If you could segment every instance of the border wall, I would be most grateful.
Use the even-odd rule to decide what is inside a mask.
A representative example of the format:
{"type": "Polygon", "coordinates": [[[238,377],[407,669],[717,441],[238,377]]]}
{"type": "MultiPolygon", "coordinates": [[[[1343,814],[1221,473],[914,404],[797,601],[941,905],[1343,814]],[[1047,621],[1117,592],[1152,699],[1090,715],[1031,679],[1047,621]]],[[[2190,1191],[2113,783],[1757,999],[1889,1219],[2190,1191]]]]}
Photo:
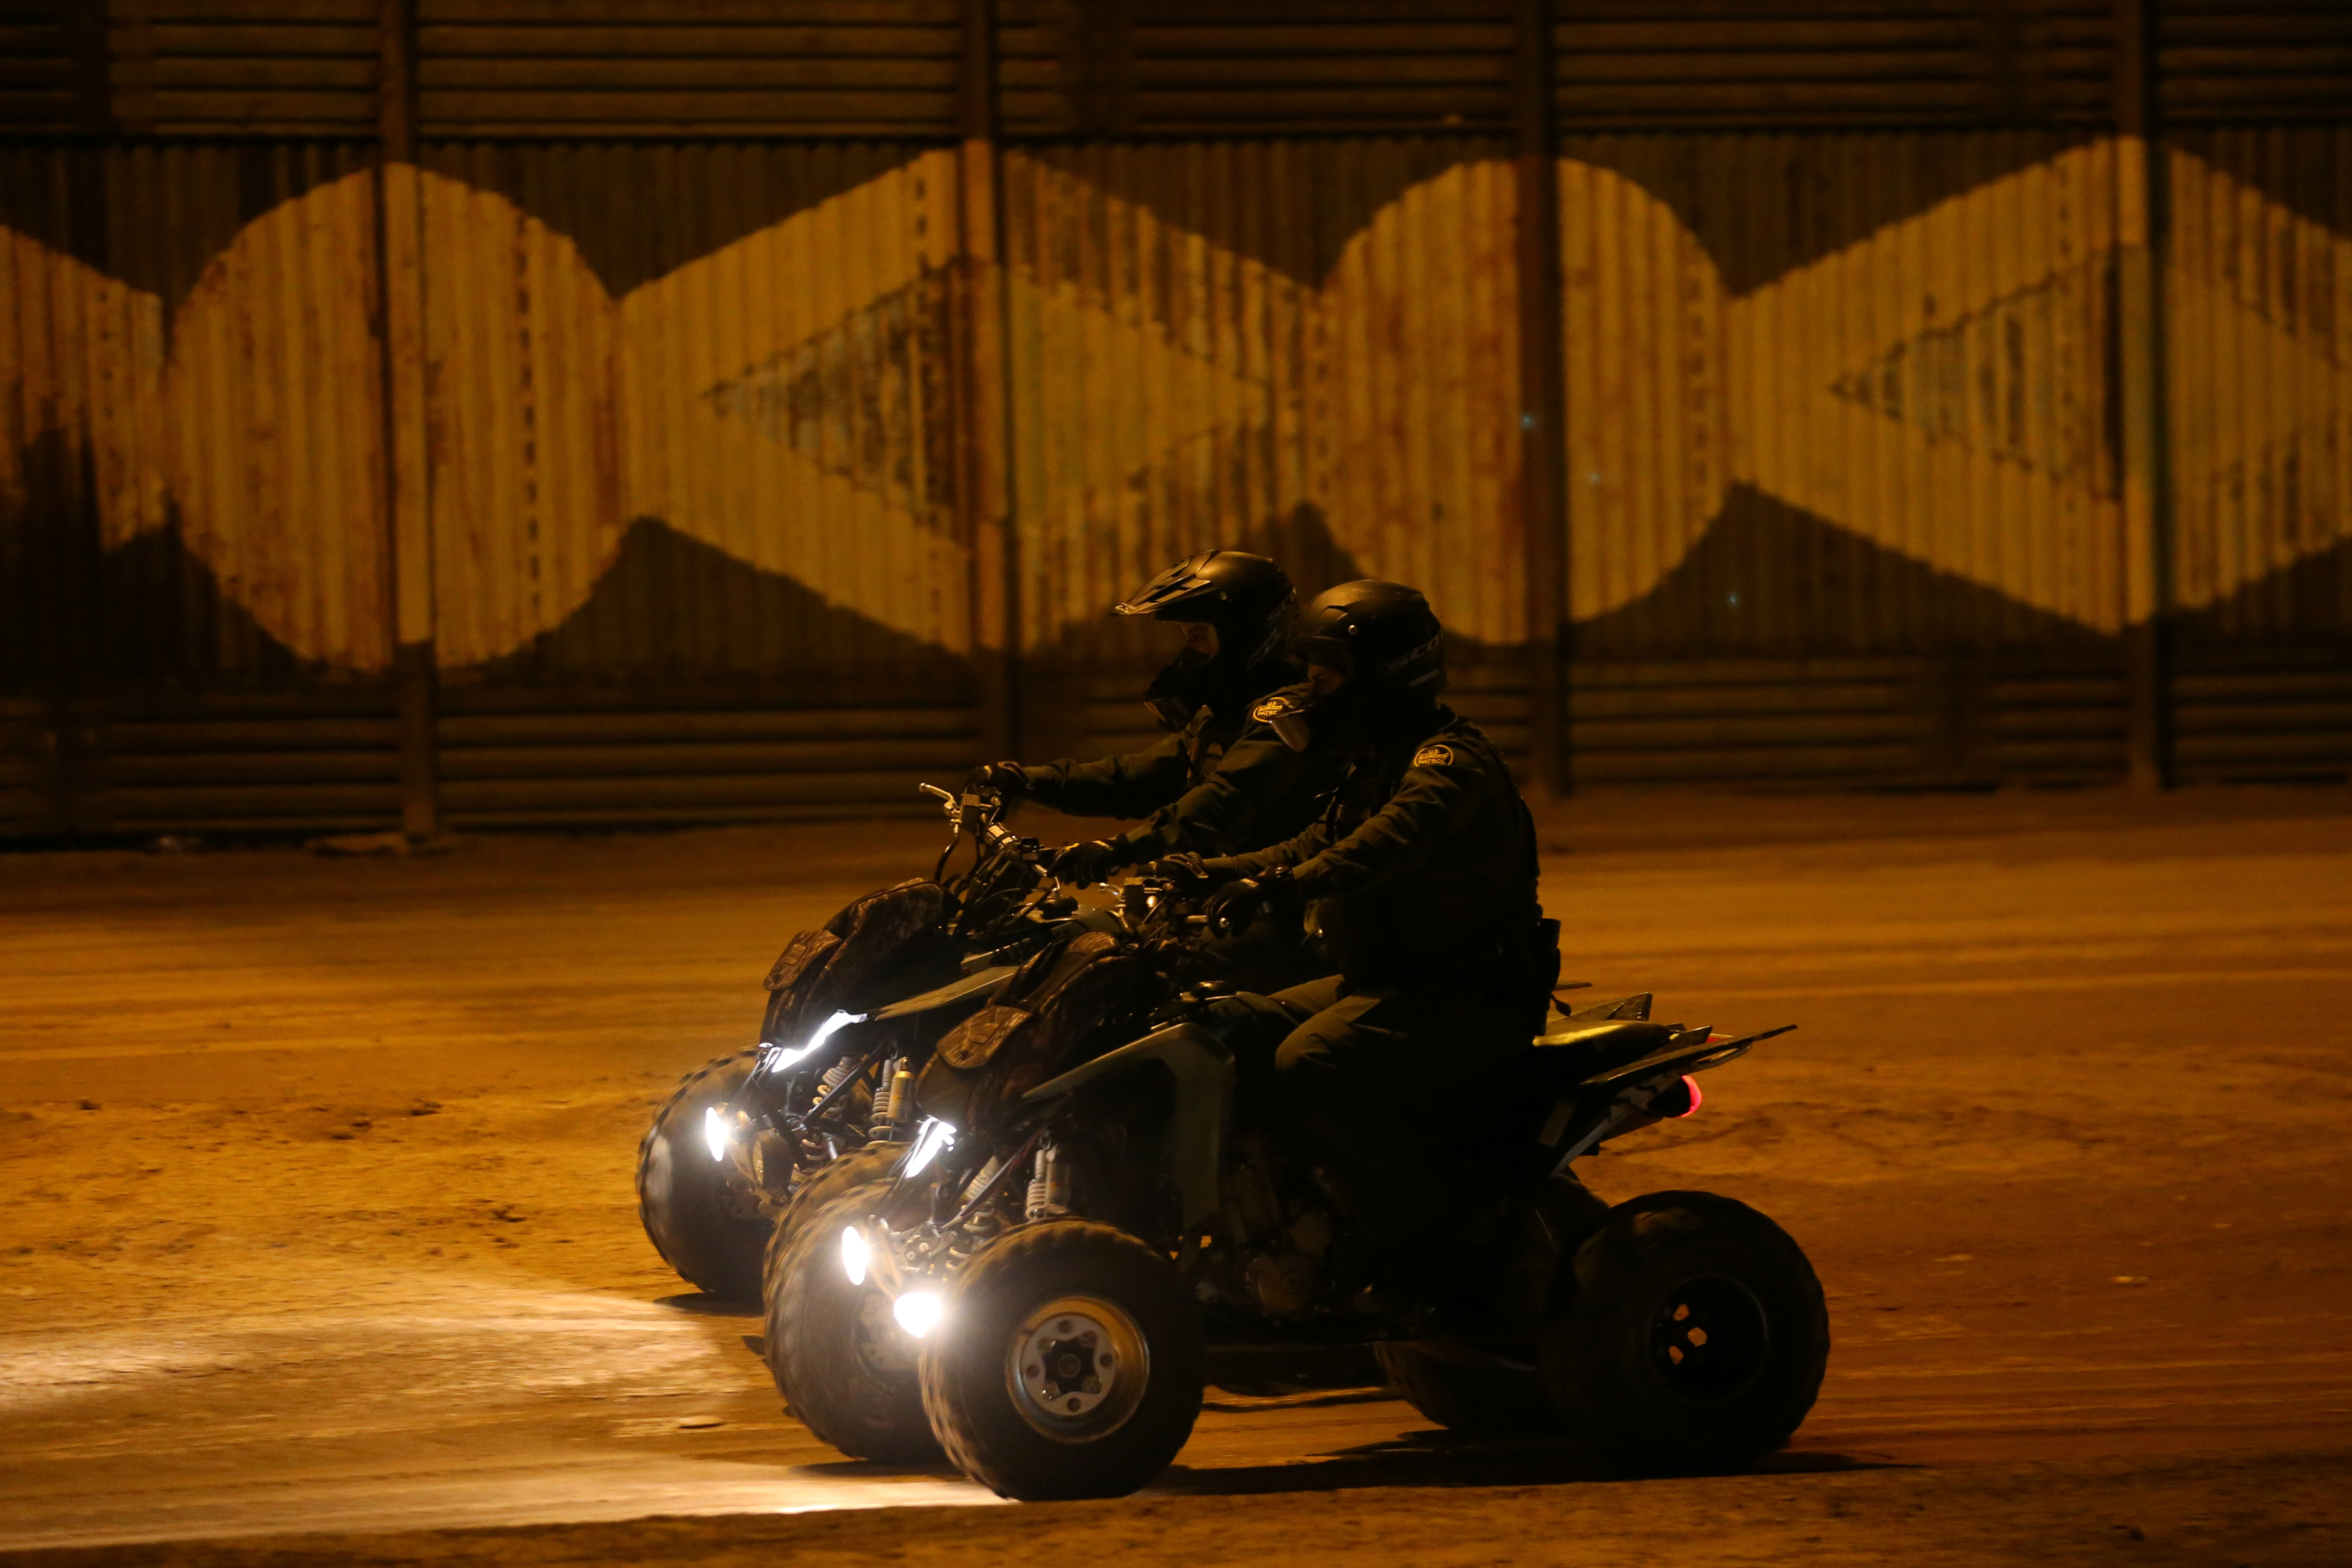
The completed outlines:
{"type": "Polygon", "coordinates": [[[2352,12],[2309,0],[33,0],[0,26],[0,835],[718,821],[892,811],[980,757],[1063,755],[1136,741],[1153,640],[1103,610],[1171,558],[1223,543],[1276,554],[1307,590],[1368,574],[1423,586],[1453,632],[1458,704],[1497,734],[1538,786],[1883,787],[2347,779],[2352,749],[2352,12]]]}

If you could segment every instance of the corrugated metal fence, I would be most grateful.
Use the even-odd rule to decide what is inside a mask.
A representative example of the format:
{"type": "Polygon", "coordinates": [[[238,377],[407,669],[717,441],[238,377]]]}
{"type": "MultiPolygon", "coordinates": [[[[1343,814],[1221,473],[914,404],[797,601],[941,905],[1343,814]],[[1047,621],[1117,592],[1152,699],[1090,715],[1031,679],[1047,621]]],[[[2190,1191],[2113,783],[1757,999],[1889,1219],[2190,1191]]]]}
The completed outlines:
{"type": "MultiPolygon", "coordinates": [[[[1461,702],[1516,749],[1528,743],[1526,293],[1511,49],[1521,6],[1002,4],[990,110],[959,108],[968,5],[709,0],[688,21],[639,0],[419,6],[415,172],[379,178],[373,0],[156,0],[23,26],[26,86],[0,90],[0,831],[383,825],[400,817],[404,643],[430,646],[440,805],[456,825],[733,819],[875,810],[1003,742],[980,653],[1010,639],[1033,753],[1129,739],[1151,629],[1107,622],[1103,606],[1187,549],[1237,543],[1280,555],[1306,585],[1375,574],[1424,585],[1454,630],[1461,702]],[[973,444],[1001,447],[1011,549],[994,549],[973,444]],[[415,235],[415,327],[387,307],[386,245],[415,235]],[[417,442],[422,486],[404,493],[394,438],[417,442]],[[1000,363],[973,312],[1002,312],[1000,363]]],[[[1924,4],[1782,16],[1564,9],[1549,32],[1566,405],[1566,748],[1573,781],[2090,782],[2122,776],[2130,703],[2118,277],[2137,165],[2102,117],[2116,64],[2106,7],[2050,4],[1993,26],[1983,6],[1924,4]]],[[[2342,777],[2352,766],[2352,141],[2312,78],[2308,14],[2242,14],[2252,45],[2227,50],[2231,17],[2181,5],[2159,16],[2158,97],[2175,115],[2163,161],[2170,753],[2180,778],[2342,777]]]]}

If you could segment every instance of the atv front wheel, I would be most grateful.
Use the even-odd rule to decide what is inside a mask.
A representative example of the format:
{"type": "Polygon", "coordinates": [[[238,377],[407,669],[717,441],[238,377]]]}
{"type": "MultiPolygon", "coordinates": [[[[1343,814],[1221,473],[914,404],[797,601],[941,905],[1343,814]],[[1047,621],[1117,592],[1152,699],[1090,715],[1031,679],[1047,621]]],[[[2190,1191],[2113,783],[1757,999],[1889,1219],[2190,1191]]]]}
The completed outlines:
{"type": "Polygon", "coordinates": [[[924,1342],[919,1370],[924,1408],[947,1455],[965,1474],[1008,1498],[1029,1500],[1119,1497],[1133,1492],[1163,1470],[1187,1441],[1199,1411],[1204,1385],[1205,1340],[1195,1307],[1173,1266],[1142,1242],[1109,1226],[1073,1218],[1022,1228],[981,1252],[953,1282],[939,1322],[924,1342]]]}
{"type": "Polygon", "coordinates": [[[1780,1448],[1800,1425],[1818,1396],[1829,1352],[1829,1329],[1823,1293],[1812,1269],[1795,1241],[1769,1218],[1736,1200],[1697,1192],[1666,1192],[1621,1203],[1578,1250],[1567,1310],[1539,1335],[1545,1385],[1564,1418],[1614,1466],[1643,1471],[1691,1471],[1738,1467],[1780,1448]]]}
{"type": "Polygon", "coordinates": [[[772,1300],[785,1254],[814,1218],[848,1190],[887,1178],[907,1153],[903,1145],[881,1145],[847,1152],[804,1178],[775,1220],[767,1241],[762,1270],[761,1300],[772,1300]]]}
{"type": "Polygon", "coordinates": [[[1558,1431],[1561,1419],[1548,1396],[1538,1366],[1507,1361],[1465,1346],[1402,1342],[1377,1344],[1374,1351],[1386,1379],[1425,1417],[1444,1427],[1470,1436],[1528,1436],[1558,1431]]]}
{"type": "Polygon", "coordinates": [[[713,1160],[703,1131],[707,1112],[729,1105],[751,1074],[760,1054],[756,1049],[713,1060],[685,1078],[659,1109],[641,1143],[636,1176],[642,1225],[658,1253],[683,1279],[714,1297],[752,1300],[760,1294],[762,1255],[771,1228],[759,1206],[758,1196],[744,1183],[731,1160],[713,1160]]]}
{"type": "Polygon", "coordinates": [[[820,1438],[854,1458],[897,1463],[923,1463],[940,1458],[917,1380],[918,1344],[895,1320],[892,1301],[870,1277],[853,1284],[844,1266],[841,1234],[850,1224],[871,1215],[889,1192],[887,1180],[849,1186],[808,1218],[776,1258],[769,1281],[763,1354],[790,1413],[820,1438]]]}

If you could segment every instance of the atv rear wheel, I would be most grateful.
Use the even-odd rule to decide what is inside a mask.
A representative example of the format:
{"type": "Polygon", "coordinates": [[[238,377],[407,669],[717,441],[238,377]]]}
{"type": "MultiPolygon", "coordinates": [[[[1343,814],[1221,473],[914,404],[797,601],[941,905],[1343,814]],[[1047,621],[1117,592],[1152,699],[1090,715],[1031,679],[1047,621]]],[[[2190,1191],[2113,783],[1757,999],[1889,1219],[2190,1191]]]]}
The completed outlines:
{"type": "Polygon", "coordinates": [[[1191,1296],[1168,1260],[1129,1234],[1097,1222],[1055,1220],[1017,1230],[980,1252],[950,1289],[940,1321],[923,1343],[919,1372],[925,1409],[946,1454],[965,1474],[1004,1497],[1024,1500],[1118,1497],[1133,1492],[1164,1469],[1189,1438],[1204,1392],[1205,1337],[1191,1296]]]}
{"type": "Polygon", "coordinates": [[[751,1073],[760,1055],[756,1049],[713,1060],[685,1078],[659,1109],[641,1143],[636,1176],[642,1225],[658,1253],[684,1280],[713,1296],[755,1300],[760,1293],[762,1255],[771,1228],[753,1193],[729,1160],[713,1160],[704,1134],[705,1113],[730,1103],[751,1073]]]}
{"type": "Polygon", "coordinates": [[[772,1377],[791,1413],[819,1437],[854,1458],[897,1463],[936,1461],[940,1450],[928,1422],[917,1376],[918,1345],[895,1321],[891,1300],[870,1277],[853,1285],[843,1264],[840,1234],[851,1222],[871,1216],[890,1190],[887,1180],[850,1186],[810,1216],[778,1256],[768,1292],[764,1354],[772,1377]]]}
{"type": "Polygon", "coordinates": [[[1819,1393],[1830,1345],[1822,1289],[1799,1246],[1769,1218],[1735,1200],[1703,1193],[1667,1191],[1621,1203],[1577,1251],[1567,1310],[1539,1335],[1545,1385],[1564,1417],[1613,1465],[1643,1471],[1708,1470],[1742,1465],[1780,1448],[1801,1422],[1819,1393]]]}
{"type": "Polygon", "coordinates": [[[1463,1345],[1399,1342],[1377,1344],[1374,1352],[1389,1382],[1423,1416],[1443,1427],[1472,1436],[1529,1436],[1557,1431],[1561,1418],[1546,1393],[1540,1371],[1536,1365],[1510,1362],[1463,1345]]]}

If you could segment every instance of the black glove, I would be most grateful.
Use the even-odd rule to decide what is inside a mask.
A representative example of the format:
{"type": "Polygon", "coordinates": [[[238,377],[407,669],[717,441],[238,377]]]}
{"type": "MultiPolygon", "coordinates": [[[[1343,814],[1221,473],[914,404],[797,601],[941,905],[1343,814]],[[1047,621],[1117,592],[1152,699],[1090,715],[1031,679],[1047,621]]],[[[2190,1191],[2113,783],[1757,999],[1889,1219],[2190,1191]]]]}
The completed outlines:
{"type": "Polygon", "coordinates": [[[1022,765],[1015,761],[1007,760],[979,766],[972,769],[964,781],[961,793],[969,794],[978,789],[985,788],[996,790],[1009,800],[1023,798],[1029,792],[1029,782],[1022,765]]]}
{"type": "Polygon", "coordinates": [[[1219,936],[1236,935],[1247,929],[1257,918],[1296,906],[1300,900],[1287,867],[1276,867],[1254,878],[1234,882],[1216,892],[1202,909],[1211,929],[1219,936]]]}
{"type": "Polygon", "coordinates": [[[1151,874],[1189,889],[1205,887],[1229,878],[1209,867],[1197,852],[1183,852],[1155,861],[1149,869],[1151,874]]]}
{"type": "Polygon", "coordinates": [[[1093,841],[1071,844],[1057,852],[1048,868],[1058,880],[1084,886],[1106,881],[1111,873],[1127,862],[1118,845],[1108,841],[1093,841]]]}

